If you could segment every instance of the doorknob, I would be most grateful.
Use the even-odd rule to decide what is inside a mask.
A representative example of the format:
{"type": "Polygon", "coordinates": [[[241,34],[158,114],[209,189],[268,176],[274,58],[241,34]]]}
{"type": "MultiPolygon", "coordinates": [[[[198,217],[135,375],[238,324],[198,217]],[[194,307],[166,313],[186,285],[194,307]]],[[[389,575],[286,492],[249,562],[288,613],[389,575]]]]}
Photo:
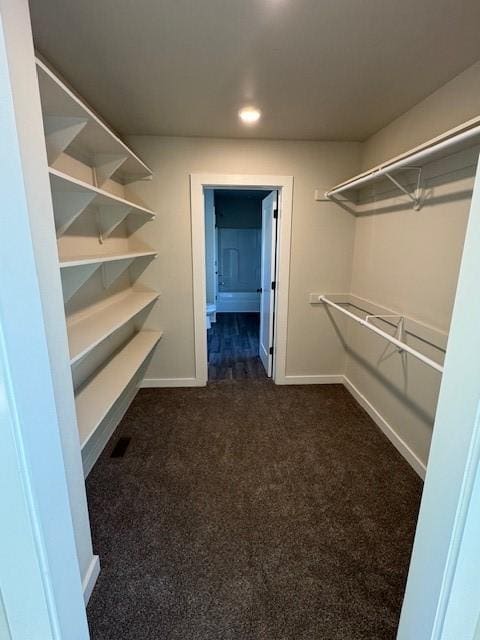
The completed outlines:
{"type": "Polygon", "coordinates": [[[262,288],[258,288],[256,291],[259,293],[263,292],[262,291],[262,288]]]}

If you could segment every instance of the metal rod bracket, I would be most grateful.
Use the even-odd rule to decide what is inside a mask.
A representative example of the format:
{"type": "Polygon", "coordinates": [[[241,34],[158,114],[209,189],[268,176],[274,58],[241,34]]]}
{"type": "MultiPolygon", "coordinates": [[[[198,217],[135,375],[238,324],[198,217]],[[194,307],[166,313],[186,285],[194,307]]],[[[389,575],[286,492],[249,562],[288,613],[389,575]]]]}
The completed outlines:
{"type": "Polygon", "coordinates": [[[390,173],[386,171],[384,173],[385,176],[403,193],[413,202],[413,208],[416,212],[421,209],[421,181],[422,167],[415,167],[407,166],[403,168],[415,169],[417,172],[417,182],[416,187],[413,194],[409,191],[390,173]]]}

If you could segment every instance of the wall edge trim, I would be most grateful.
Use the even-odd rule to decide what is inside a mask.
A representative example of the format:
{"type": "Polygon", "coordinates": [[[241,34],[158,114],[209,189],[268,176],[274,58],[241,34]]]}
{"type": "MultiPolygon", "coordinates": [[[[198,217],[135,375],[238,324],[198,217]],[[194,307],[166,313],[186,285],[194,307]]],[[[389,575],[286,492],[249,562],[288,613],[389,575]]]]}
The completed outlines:
{"type": "Polygon", "coordinates": [[[277,384],[288,385],[318,384],[343,384],[344,380],[343,381],[344,376],[341,374],[320,374],[318,375],[287,375],[275,381],[277,384]]]}
{"type": "Polygon", "coordinates": [[[91,561],[87,570],[82,580],[82,585],[85,605],[87,605],[97,580],[100,573],[100,561],[98,555],[93,555],[91,561]]]}

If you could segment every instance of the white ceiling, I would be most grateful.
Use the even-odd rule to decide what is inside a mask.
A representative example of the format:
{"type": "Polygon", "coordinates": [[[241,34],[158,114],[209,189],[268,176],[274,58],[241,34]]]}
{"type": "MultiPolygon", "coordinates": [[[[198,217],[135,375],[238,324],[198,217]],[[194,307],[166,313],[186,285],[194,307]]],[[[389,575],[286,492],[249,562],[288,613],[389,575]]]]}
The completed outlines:
{"type": "Polygon", "coordinates": [[[363,140],[480,58],[480,0],[30,0],[34,37],[39,50],[107,121],[121,133],[230,137],[251,137],[289,139],[363,140]],[[258,126],[247,128],[238,121],[237,110],[246,103],[258,106],[264,114],[258,126]]]}

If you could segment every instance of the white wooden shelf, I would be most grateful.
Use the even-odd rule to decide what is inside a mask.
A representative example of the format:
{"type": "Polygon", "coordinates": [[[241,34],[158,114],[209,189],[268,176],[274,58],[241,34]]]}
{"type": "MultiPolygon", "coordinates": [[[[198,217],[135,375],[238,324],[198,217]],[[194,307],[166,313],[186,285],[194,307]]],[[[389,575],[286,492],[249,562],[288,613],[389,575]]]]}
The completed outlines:
{"type": "Polygon", "coordinates": [[[92,308],[88,314],[81,314],[78,318],[74,318],[67,323],[70,355],[70,364],[74,364],[98,345],[109,336],[158,299],[159,293],[152,291],[135,291],[131,289],[128,293],[113,297],[111,301],[92,308]]]}
{"type": "Polygon", "coordinates": [[[122,253],[108,254],[92,254],[88,255],[64,256],[60,258],[60,268],[65,269],[73,267],[89,265],[99,265],[103,263],[107,263],[117,261],[131,260],[143,257],[151,256],[153,257],[157,255],[156,251],[150,250],[140,250],[122,253]]]}
{"type": "Polygon", "coordinates": [[[108,237],[119,224],[125,219],[127,215],[133,214],[145,216],[147,221],[155,218],[154,212],[147,208],[106,191],[100,188],[80,180],[53,168],[49,168],[50,180],[57,233],[57,237],[62,235],[85,210],[90,205],[94,205],[97,209],[101,226],[100,230],[104,238],[108,237]]]}
{"type": "Polygon", "coordinates": [[[96,169],[98,182],[100,185],[111,177],[123,183],[151,177],[152,173],[150,169],[99,117],[86,103],[82,100],[47,66],[37,57],[36,61],[43,116],[48,158],[51,164],[63,151],[96,169]]]}
{"type": "MultiPolygon", "coordinates": [[[[130,268],[128,280],[134,281],[158,253],[149,247],[119,239],[106,240],[124,221],[128,222],[125,235],[131,236],[142,225],[155,217],[155,212],[132,200],[120,186],[136,180],[151,178],[152,171],[48,65],[36,60],[57,239],[63,235],[77,219],[88,231],[89,238],[84,237],[79,245],[74,246],[75,235],[69,239],[69,245],[59,242],[59,263],[65,304],[96,272],[99,277],[94,284],[95,293],[104,299],[67,318],[70,363],[72,367],[90,352],[104,361],[92,375],[86,361],[74,369],[75,376],[83,382],[74,395],[85,474],[89,472],[134,396],[145,362],[162,336],[160,331],[137,331],[125,345],[107,358],[96,349],[101,345],[107,349],[106,340],[122,328],[129,332],[129,320],[139,325],[160,295],[152,290],[135,291],[132,286],[106,298],[108,288],[130,268]],[[77,166],[76,159],[84,164],[86,182],[54,167],[77,166]],[[98,233],[98,240],[92,236],[92,231],[98,233]],[[88,212],[84,221],[79,217],[88,212]]],[[[85,288],[84,294],[88,297],[91,292],[85,288]]]]}
{"type": "Polygon", "coordinates": [[[111,286],[130,266],[135,261],[142,258],[148,258],[152,259],[156,257],[157,253],[150,249],[145,249],[120,253],[108,254],[110,253],[88,255],[60,256],[59,260],[64,298],[67,303],[70,299],[87,280],[101,267],[103,284],[105,289],[111,286]]]}
{"type": "Polygon", "coordinates": [[[115,355],[82,386],[78,391],[75,398],[81,447],[84,447],[121,395],[161,338],[162,333],[155,331],[140,331],[115,355]]]}

